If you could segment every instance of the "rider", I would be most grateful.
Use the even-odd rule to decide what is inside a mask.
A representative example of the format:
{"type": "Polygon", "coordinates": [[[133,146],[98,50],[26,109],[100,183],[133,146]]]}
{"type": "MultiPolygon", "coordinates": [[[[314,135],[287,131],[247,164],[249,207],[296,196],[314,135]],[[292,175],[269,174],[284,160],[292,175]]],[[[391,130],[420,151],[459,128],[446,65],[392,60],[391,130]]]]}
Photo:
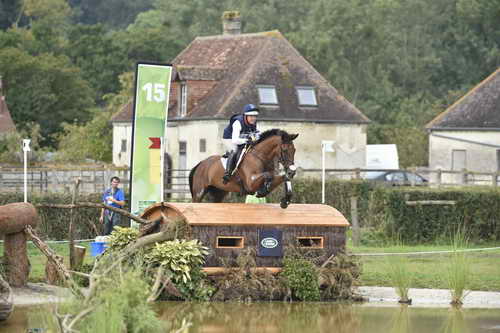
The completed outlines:
{"type": "Polygon", "coordinates": [[[223,178],[223,183],[227,184],[231,177],[232,172],[236,165],[238,156],[240,151],[244,145],[252,141],[252,135],[256,135],[258,138],[258,132],[256,124],[257,122],[257,117],[259,113],[259,109],[253,104],[248,104],[244,106],[242,114],[232,116],[228,125],[224,130],[223,135],[223,142],[227,149],[230,153],[227,159],[226,169],[223,178]]]}

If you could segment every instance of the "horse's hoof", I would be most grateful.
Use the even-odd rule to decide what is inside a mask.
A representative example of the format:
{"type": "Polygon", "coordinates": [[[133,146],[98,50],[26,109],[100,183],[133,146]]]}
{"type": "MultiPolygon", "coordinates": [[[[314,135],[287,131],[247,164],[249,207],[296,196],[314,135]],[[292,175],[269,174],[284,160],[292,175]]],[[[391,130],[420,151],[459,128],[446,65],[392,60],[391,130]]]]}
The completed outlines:
{"type": "Polygon", "coordinates": [[[288,207],[289,203],[290,202],[285,201],[281,201],[280,203],[280,207],[283,209],[286,209],[288,207]]]}

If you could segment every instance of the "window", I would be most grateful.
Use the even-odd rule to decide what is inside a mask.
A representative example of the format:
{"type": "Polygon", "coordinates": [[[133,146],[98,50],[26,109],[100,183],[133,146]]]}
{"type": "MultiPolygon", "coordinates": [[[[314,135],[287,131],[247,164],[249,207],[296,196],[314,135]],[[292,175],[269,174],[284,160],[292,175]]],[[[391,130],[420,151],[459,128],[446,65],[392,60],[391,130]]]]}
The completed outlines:
{"type": "Polygon", "coordinates": [[[179,112],[179,116],[182,117],[186,116],[187,112],[187,84],[184,82],[183,81],[180,85],[180,95],[179,112]]]}
{"type": "Polygon", "coordinates": [[[306,236],[308,237],[297,237],[297,240],[299,247],[318,248],[323,248],[323,237],[312,237],[306,236]]]}
{"type": "Polygon", "coordinates": [[[317,106],[317,101],[315,91],[316,90],[312,87],[296,87],[298,97],[299,105],[304,106],[317,106]]]}
{"type": "Polygon", "coordinates": [[[200,139],[199,144],[199,148],[200,152],[206,152],[206,139],[200,139]]]}
{"type": "Polygon", "coordinates": [[[466,150],[452,150],[452,170],[459,171],[466,169],[466,150]]]}
{"type": "Polygon", "coordinates": [[[244,246],[244,237],[236,236],[218,236],[217,239],[216,248],[243,248],[244,246]]]}
{"type": "Polygon", "coordinates": [[[258,92],[259,96],[260,104],[278,104],[278,101],[276,91],[274,86],[270,85],[266,86],[258,86],[258,92]]]}
{"type": "Polygon", "coordinates": [[[127,150],[127,140],[123,139],[121,141],[121,152],[126,152],[127,150]]]}

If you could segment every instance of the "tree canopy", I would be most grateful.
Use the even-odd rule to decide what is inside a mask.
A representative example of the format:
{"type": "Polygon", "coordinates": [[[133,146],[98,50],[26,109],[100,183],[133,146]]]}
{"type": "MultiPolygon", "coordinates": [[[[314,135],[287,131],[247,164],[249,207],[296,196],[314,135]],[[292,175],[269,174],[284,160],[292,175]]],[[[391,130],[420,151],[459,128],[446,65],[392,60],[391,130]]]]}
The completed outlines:
{"type": "MultiPolygon", "coordinates": [[[[257,2],[250,0],[187,0],[181,1],[159,0],[16,0],[0,2],[0,71],[6,87],[7,101],[17,126],[24,127],[30,120],[40,124],[45,139],[44,144],[56,144],[50,136],[62,132],[61,123],[84,122],[95,106],[105,108],[105,95],[120,93],[119,74],[131,71],[137,60],[169,62],[196,37],[221,33],[221,16],[224,10],[237,10],[241,13],[243,30],[248,33],[278,29],[326,79],[372,120],[377,128],[369,132],[369,142],[385,143],[405,131],[394,130],[384,133],[389,128],[414,128],[421,146],[426,145],[418,131],[451,102],[495,70],[500,62],[500,0],[373,0],[322,0],[298,1],[264,0],[257,2]],[[52,121],[43,115],[49,111],[58,118],[52,121]]],[[[402,160],[402,164],[422,164],[426,162],[423,158],[416,161],[402,160]]],[[[400,142],[414,142],[401,138],[400,142]]]]}

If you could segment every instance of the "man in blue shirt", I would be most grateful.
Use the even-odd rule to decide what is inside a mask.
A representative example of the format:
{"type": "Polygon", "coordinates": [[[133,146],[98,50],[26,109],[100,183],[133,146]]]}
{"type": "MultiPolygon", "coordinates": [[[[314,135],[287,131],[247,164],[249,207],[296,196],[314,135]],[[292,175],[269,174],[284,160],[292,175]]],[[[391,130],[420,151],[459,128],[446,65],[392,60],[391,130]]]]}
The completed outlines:
{"type": "MultiPolygon", "coordinates": [[[[121,189],[117,188],[120,183],[120,179],[116,176],[111,178],[111,187],[105,190],[102,197],[102,202],[107,205],[118,208],[122,208],[125,204],[125,198],[124,193],[121,189]]],[[[117,213],[103,208],[101,212],[100,221],[102,223],[104,223],[104,235],[109,235],[112,231],[115,225],[120,225],[121,215],[117,213]]]]}
{"type": "Polygon", "coordinates": [[[233,170],[236,166],[237,158],[242,147],[252,139],[250,135],[254,134],[258,138],[257,121],[257,117],[259,113],[259,109],[253,104],[248,104],[244,106],[243,114],[231,116],[228,126],[224,129],[223,136],[223,142],[226,148],[230,153],[227,160],[226,168],[222,183],[227,184],[231,177],[233,170]]]}

